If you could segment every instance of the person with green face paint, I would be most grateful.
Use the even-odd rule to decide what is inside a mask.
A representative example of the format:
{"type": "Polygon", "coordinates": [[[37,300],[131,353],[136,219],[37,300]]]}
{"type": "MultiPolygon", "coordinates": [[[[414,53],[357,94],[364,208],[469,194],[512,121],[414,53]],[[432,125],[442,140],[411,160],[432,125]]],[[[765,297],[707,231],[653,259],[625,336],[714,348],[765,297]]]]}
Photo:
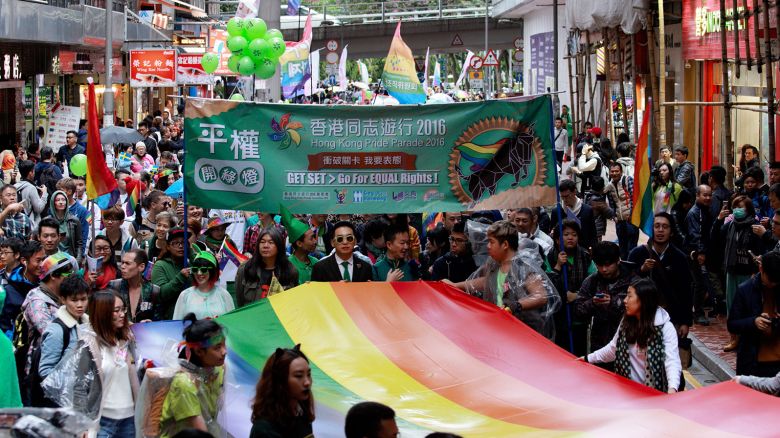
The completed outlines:
{"type": "MultiPolygon", "coordinates": [[[[747,280],[758,271],[758,266],[753,257],[764,253],[764,245],[759,237],[752,232],[752,225],[756,224],[755,211],[752,201],[746,196],[737,196],[731,203],[731,211],[725,203],[713,228],[711,242],[723,242],[723,250],[724,258],[723,267],[726,274],[726,290],[727,314],[730,314],[733,301],[738,286],[747,280]]],[[[733,334],[730,341],[724,348],[724,352],[736,349],[738,340],[733,334]]]]}
{"type": "Polygon", "coordinates": [[[235,306],[229,292],[216,284],[219,278],[219,268],[216,256],[205,250],[198,253],[193,260],[191,268],[191,275],[193,286],[185,290],[179,295],[174,309],[173,320],[183,319],[189,313],[194,313],[198,319],[213,318],[233,310],[235,306]]]}

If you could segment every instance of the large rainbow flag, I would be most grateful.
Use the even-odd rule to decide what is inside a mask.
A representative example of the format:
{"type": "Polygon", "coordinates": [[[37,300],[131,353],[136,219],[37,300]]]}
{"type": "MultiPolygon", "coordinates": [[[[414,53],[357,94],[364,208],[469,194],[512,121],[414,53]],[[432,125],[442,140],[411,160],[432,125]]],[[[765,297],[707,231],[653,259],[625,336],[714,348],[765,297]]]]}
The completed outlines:
{"type": "MultiPolygon", "coordinates": [[[[494,305],[469,296],[442,283],[371,283],[308,283],[217,318],[227,329],[228,356],[225,410],[221,421],[234,436],[250,436],[250,404],[261,367],[278,346],[290,347],[299,342],[311,361],[316,406],[315,437],[343,437],[344,416],[351,405],[364,400],[380,401],[394,408],[403,437],[421,437],[432,431],[445,431],[469,437],[566,436],[623,437],[630,433],[639,436],[706,436],[711,437],[776,436],[776,419],[780,400],[729,382],[672,395],[662,393],[578,360],[494,305]]],[[[183,325],[177,321],[133,325],[141,354],[154,359],[177,342],[183,325]]]]}
{"type": "Polygon", "coordinates": [[[87,159],[86,186],[86,192],[89,200],[93,200],[102,209],[106,209],[114,205],[119,199],[119,191],[117,182],[114,176],[108,168],[106,163],[101,140],[97,110],[97,102],[95,97],[94,82],[89,77],[87,108],[88,112],[87,139],[86,155],[87,159]]]}
{"type": "Polygon", "coordinates": [[[636,163],[633,177],[634,181],[633,206],[631,219],[631,223],[636,226],[648,236],[652,236],[653,230],[653,194],[652,187],[650,153],[652,145],[651,135],[649,134],[652,121],[652,102],[648,100],[643,118],[641,131],[637,146],[636,159],[636,163]]]}

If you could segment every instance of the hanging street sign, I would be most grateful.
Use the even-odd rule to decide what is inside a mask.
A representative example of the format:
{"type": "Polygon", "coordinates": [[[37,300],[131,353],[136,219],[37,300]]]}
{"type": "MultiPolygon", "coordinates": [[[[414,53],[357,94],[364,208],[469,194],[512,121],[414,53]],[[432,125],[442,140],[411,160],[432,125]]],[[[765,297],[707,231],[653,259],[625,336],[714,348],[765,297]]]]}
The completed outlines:
{"type": "Polygon", "coordinates": [[[464,44],[459,34],[455,34],[455,35],[451,43],[451,46],[463,46],[464,44]]]}

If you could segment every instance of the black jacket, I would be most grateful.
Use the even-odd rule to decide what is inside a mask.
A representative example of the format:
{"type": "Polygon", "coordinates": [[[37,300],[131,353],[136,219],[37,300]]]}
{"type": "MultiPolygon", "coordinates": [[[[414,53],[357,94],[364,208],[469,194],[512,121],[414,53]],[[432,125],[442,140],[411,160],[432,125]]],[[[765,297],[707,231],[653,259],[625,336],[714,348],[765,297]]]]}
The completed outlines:
{"type": "Polygon", "coordinates": [[[641,245],[633,249],[629,255],[629,260],[634,266],[636,275],[649,278],[655,283],[658,290],[662,295],[663,299],[661,303],[670,315],[671,323],[679,325],[692,325],[693,321],[692,309],[693,305],[693,287],[691,273],[689,267],[688,259],[685,254],[673,245],[669,246],[665,252],[660,264],[650,272],[646,274],[642,273],[640,269],[642,265],[651,255],[647,245],[641,245]]]}
{"type": "Polygon", "coordinates": [[[598,272],[585,279],[579,291],[578,296],[574,303],[576,316],[589,320],[593,317],[593,324],[591,332],[591,351],[595,351],[609,343],[616,332],[624,314],[624,302],[629,285],[637,278],[630,268],[625,264],[621,263],[619,277],[615,280],[604,280],[598,272]],[[609,294],[611,300],[607,308],[595,305],[593,299],[597,293],[609,294]]]}
{"type": "MultiPolygon", "coordinates": [[[[342,268],[337,263],[335,253],[316,262],[312,269],[311,281],[326,282],[335,282],[342,281],[342,268]]],[[[364,282],[372,280],[373,273],[371,265],[367,262],[354,255],[353,256],[353,271],[351,277],[351,282],[364,282]]]]}
{"type": "Polygon", "coordinates": [[[470,253],[464,256],[458,256],[451,251],[435,260],[433,267],[433,272],[431,276],[431,280],[437,280],[448,279],[453,282],[457,283],[468,279],[470,275],[476,271],[477,267],[470,253]]]}
{"type": "MultiPolygon", "coordinates": [[[[755,325],[755,318],[763,314],[763,304],[762,287],[759,274],[739,285],[732,305],[727,324],[729,332],[740,336],[737,352],[737,363],[736,374],[741,375],[757,375],[758,353],[762,334],[755,325]]],[[[776,288],[776,300],[780,298],[776,288]]],[[[761,377],[772,377],[772,376],[765,375],[761,377]]]]}
{"type": "MultiPolygon", "coordinates": [[[[597,234],[594,213],[592,207],[584,202],[577,217],[580,221],[581,231],[579,238],[579,245],[586,249],[593,248],[597,242],[597,234]]],[[[559,217],[557,208],[553,208],[551,212],[551,230],[558,226],[559,217]]],[[[565,207],[561,206],[561,209],[565,220],[565,211],[563,211],[565,207]]]]}
{"type": "Polygon", "coordinates": [[[684,245],[683,250],[687,256],[693,252],[709,255],[708,252],[711,232],[714,219],[709,208],[695,204],[689,211],[685,219],[685,227],[686,233],[684,239],[684,245]]]}

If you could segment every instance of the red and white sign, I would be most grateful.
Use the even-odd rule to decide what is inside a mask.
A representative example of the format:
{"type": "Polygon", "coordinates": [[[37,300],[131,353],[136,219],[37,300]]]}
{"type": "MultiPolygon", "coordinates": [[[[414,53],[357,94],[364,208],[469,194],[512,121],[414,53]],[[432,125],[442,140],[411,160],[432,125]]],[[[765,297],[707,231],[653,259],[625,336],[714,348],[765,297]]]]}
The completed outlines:
{"type": "Polygon", "coordinates": [[[174,87],[176,84],[176,50],[135,50],[130,52],[130,87],[174,87]]]}
{"type": "Polygon", "coordinates": [[[326,46],[327,50],[333,52],[337,51],[339,46],[339,45],[338,41],[337,41],[333,39],[327,41],[326,46]]]}
{"type": "Polygon", "coordinates": [[[227,31],[223,29],[209,29],[209,47],[208,52],[217,54],[220,57],[219,66],[213,73],[215,75],[235,76],[238,74],[231,72],[228,68],[228,59],[230,58],[231,54],[226,45],[228,37],[227,31]]]}
{"type": "MultiPolygon", "coordinates": [[[[682,47],[684,59],[688,60],[699,59],[704,60],[721,59],[720,0],[698,0],[696,1],[684,1],[682,7],[682,47]]],[[[750,50],[752,58],[757,54],[754,29],[755,23],[752,13],[752,3],[748,2],[747,12],[752,14],[748,19],[743,18],[737,21],[739,36],[738,40],[740,57],[744,59],[746,55],[745,32],[749,33],[750,39],[750,50]]],[[[733,59],[735,55],[734,46],[734,21],[726,21],[726,28],[728,37],[727,56],[733,59]]],[[[777,40],[777,27],[776,16],[773,10],[770,14],[770,40],[777,40]]],[[[764,53],[763,19],[759,31],[761,38],[759,43],[762,57],[764,53]]],[[[726,2],[726,16],[730,17],[733,13],[733,7],[732,2],[726,2]]],[[[743,2],[739,2],[737,13],[745,13],[743,2]]]]}
{"type": "Polygon", "coordinates": [[[201,64],[203,54],[178,54],[177,59],[176,82],[179,84],[211,84],[214,82],[214,78],[211,74],[206,73],[201,64]]]}
{"type": "Polygon", "coordinates": [[[483,65],[483,60],[481,57],[474,55],[470,60],[469,67],[474,70],[482,69],[483,65]]]}
{"type": "Polygon", "coordinates": [[[483,64],[485,66],[498,66],[499,64],[497,57],[493,51],[492,49],[487,51],[489,52],[486,54],[483,64]]]}
{"type": "Polygon", "coordinates": [[[455,35],[451,43],[451,46],[463,46],[464,44],[462,39],[459,34],[455,34],[455,35]]]}

